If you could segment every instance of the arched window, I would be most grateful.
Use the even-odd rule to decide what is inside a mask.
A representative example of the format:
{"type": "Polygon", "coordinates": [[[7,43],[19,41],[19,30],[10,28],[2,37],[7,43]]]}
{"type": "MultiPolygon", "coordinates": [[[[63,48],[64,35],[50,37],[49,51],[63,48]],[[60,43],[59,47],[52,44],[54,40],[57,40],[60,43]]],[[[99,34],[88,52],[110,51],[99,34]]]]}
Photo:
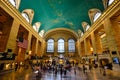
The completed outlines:
{"type": "Polygon", "coordinates": [[[22,15],[30,24],[30,19],[27,13],[23,12],[22,15]]]}
{"type": "Polygon", "coordinates": [[[73,39],[69,39],[68,42],[68,51],[71,52],[75,52],[75,41],[73,39]]]}
{"type": "Polygon", "coordinates": [[[63,39],[59,39],[58,42],[58,53],[62,53],[65,52],[64,49],[64,40],[63,39]]]}
{"type": "Polygon", "coordinates": [[[93,22],[94,22],[100,17],[101,13],[100,12],[96,12],[95,16],[94,14],[93,22]]]}
{"type": "Polygon", "coordinates": [[[83,32],[80,30],[78,30],[78,34],[80,38],[81,37],[83,36],[83,32]]]}
{"type": "Polygon", "coordinates": [[[41,30],[39,33],[40,36],[43,37],[45,32],[45,30],[41,30]]]}
{"type": "Polygon", "coordinates": [[[87,24],[86,27],[86,31],[91,27],[87,24]]]}
{"type": "Polygon", "coordinates": [[[38,32],[39,28],[38,26],[34,25],[33,24],[33,29],[38,32]]]}
{"type": "Polygon", "coordinates": [[[16,1],[14,0],[9,0],[10,3],[15,7],[16,7],[16,1]]]}
{"type": "Polygon", "coordinates": [[[81,38],[83,36],[83,32],[81,32],[81,38]]]}
{"type": "Polygon", "coordinates": [[[114,1],[115,0],[108,0],[108,6],[112,4],[114,1]]]}
{"type": "Polygon", "coordinates": [[[54,40],[53,39],[49,39],[47,42],[47,52],[54,52],[54,40]]]}
{"type": "Polygon", "coordinates": [[[39,23],[41,22],[37,22],[33,25],[33,29],[38,32],[41,24],[39,23]]]}

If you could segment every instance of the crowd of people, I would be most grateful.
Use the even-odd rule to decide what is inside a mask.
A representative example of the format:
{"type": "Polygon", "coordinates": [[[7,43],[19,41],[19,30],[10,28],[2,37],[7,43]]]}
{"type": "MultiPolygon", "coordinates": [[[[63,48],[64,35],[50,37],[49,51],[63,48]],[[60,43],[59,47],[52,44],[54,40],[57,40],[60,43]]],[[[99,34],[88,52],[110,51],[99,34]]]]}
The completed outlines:
{"type": "MultiPolygon", "coordinates": [[[[93,64],[95,65],[91,64],[80,64],[79,62],[79,64],[76,62],[77,63],[71,62],[68,60],[66,60],[64,64],[61,64],[56,61],[57,60],[52,60],[52,62],[50,61],[43,62],[43,61],[38,62],[34,63],[31,61],[29,61],[29,66],[32,70],[33,72],[37,73],[36,77],[40,77],[38,78],[42,77],[42,73],[47,73],[45,72],[52,73],[56,76],[58,75],[56,74],[60,74],[62,78],[62,75],[66,76],[68,72],[72,72],[70,71],[72,70],[76,76],[77,72],[77,71],[81,71],[85,74],[87,74],[87,72],[92,70],[93,69],[99,68],[100,70],[100,74],[102,71],[103,75],[106,75],[106,72],[105,71],[107,66],[107,69],[111,69],[112,71],[112,64],[108,64],[103,66],[101,65],[102,66],[98,66],[98,64],[93,64]]],[[[16,63],[15,71],[18,69],[19,65],[17,64],[16,63]]]]}
{"type": "Polygon", "coordinates": [[[73,64],[68,61],[68,60],[63,64],[61,64],[57,63],[54,59],[52,62],[48,61],[49,62],[42,62],[38,63],[38,61],[36,64],[32,64],[31,67],[34,72],[38,73],[37,76],[37,77],[41,77],[42,73],[42,72],[46,72],[55,74],[56,77],[58,73],[59,74],[60,74],[62,78],[62,75],[66,76],[68,72],[70,72],[73,68],[75,75],[76,73],[76,68],[78,68],[78,64],[73,64]]]}

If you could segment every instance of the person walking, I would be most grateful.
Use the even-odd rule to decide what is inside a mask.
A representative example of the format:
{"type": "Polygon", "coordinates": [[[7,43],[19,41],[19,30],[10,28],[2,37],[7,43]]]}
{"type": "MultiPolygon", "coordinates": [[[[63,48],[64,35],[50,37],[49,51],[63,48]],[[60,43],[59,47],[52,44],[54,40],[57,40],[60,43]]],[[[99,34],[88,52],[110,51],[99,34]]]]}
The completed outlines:
{"type": "Polygon", "coordinates": [[[74,73],[76,76],[76,67],[74,67],[74,73]]]}
{"type": "Polygon", "coordinates": [[[18,63],[16,63],[15,66],[15,71],[17,71],[18,67],[18,63]]]}
{"type": "Polygon", "coordinates": [[[87,67],[86,69],[85,65],[83,65],[83,72],[87,74],[86,71],[87,67]]]}
{"type": "Polygon", "coordinates": [[[55,76],[57,76],[57,70],[58,72],[57,67],[56,65],[54,72],[55,70],[55,76]]]}
{"type": "Polygon", "coordinates": [[[61,66],[60,70],[60,74],[62,78],[62,76],[63,70],[61,66]]]}
{"type": "Polygon", "coordinates": [[[67,72],[67,71],[64,67],[64,76],[66,76],[67,72]]]}

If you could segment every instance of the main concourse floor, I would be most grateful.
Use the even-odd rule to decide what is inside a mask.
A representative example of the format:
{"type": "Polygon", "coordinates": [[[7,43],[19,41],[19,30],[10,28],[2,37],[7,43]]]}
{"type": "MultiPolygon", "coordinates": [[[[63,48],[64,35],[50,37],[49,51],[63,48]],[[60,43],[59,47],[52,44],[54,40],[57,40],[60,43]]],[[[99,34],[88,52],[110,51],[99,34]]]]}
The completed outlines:
{"type": "Polygon", "coordinates": [[[22,68],[16,71],[12,71],[7,73],[1,74],[0,75],[0,80],[120,80],[120,72],[112,70],[106,70],[106,74],[104,77],[103,72],[102,70],[101,72],[99,68],[97,69],[87,70],[86,73],[82,73],[84,72],[81,70],[76,70],[76,74],[75,75],[73,68],[71,71],[67,71],[67,73],[65,76],[63,73],[62,77],[59,72],[56,76],[53,72],[42,72],[42,78],[36,77],[37,73],[36,75],[35,71],[32,71],[31,68],[27,69],[24,69],[22,68]]]}

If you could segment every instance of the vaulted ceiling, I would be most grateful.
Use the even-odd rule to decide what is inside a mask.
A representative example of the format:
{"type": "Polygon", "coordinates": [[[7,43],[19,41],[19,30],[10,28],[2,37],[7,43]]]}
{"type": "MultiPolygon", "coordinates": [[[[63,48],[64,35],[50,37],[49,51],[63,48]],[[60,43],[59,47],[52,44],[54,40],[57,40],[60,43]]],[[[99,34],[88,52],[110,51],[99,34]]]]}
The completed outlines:
{"type": "Polygon", "coordinates": [[[90,24],[88,25],[91,25],[90,20],[88,14],[89,9],[97,8],[98,9],[102,11],[103,13],[104,9],[102,0],[21,0],[19,11],[20,9],[20,13],[21,12],[26,9],[30,9],[34,10],[34,16],[33,18],[32,25],[36,22],[41,22],[41,25],[40,30],[45,30],[46,33],[49,29],[50,30],[57,28],[65,28],[70,29],[76,32],[77,34],[78,29],[81,29],[83,31],[82,25],[81,24],[82,22],[86,22],[90,24]]]}

